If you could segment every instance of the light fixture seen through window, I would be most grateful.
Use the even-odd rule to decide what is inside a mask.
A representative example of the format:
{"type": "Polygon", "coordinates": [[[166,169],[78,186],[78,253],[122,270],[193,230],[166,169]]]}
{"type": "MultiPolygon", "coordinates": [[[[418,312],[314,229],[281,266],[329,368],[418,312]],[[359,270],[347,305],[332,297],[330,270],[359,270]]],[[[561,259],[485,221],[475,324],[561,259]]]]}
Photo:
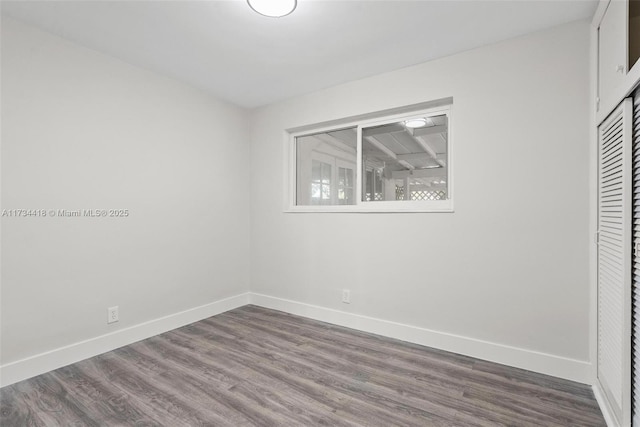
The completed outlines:
{"type": "Polygon", "coordinates": [[[410,128],[416,128],[423,127],[427,125],[427,123],[426,119],[422,118],[417,118],[413,119],[410,119],[404,122],[405,126],[409,127],[410,128]]]}
{"type": "Polygon", "coordinates": [[[297,0],[247,0],[247,2],[253,10],[262,15],[270,17],[282,17],[288,15],[294,11],[297,5],[297,0]]]}

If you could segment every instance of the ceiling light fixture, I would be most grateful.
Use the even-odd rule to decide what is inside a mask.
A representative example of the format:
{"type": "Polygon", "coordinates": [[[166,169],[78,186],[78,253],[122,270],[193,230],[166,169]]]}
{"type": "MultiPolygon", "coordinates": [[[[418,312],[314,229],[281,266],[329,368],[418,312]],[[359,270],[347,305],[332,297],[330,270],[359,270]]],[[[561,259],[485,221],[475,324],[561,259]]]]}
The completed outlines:
{"type": "Polygon", "coordinates": [[[288,15],[294,11],[297,5],[297,0],[247,0],[247,2],[254,11],[264,16],[271,17],[282,17],[288,15]]]}
{"type": "Polygon", "coordinates": [[[405,120],[404,125],[410,128],[416,128],[423,127],[427,125],[427,123],[426,119],[422,118],[417,118],[413,119],[405,120]]]}

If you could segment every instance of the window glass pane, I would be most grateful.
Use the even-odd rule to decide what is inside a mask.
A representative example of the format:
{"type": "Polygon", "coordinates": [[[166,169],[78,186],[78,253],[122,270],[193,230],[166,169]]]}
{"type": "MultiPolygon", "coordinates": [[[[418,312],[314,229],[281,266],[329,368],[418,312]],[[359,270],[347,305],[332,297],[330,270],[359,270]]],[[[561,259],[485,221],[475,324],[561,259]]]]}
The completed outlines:
{"type": "Polygon", "coordinates": [[[355,204],[353,185],[355,178],[356,162],[357,130],[356,127],[298,137],[295,141],[296,159],[296,205],[350,205],[355,204]]]}
{"type": "Polygon", "coordinates": [[[363,170],[362,201],[397,201],[444,200],[448,199],[447,166],[448,134],[448,120],[446,114],[420,118],[377,126],[363,128],[362,137],[362,164],[363,170]]]}
{"type": "Polygon", "coordinates": [[[331,198],[331,165],[312,158],[311,177],[311,205],[317,205],[330,204],[331,198]]]}
{"type": "Polygon", "coordinates": [[[312,161],[312,171],[311,178],[312,182],[320,182],[321,178],[321,162],[317,161],[312,161]]]}
{"type": "Polygon", "coordinates": [[[353,195],[353,180],[354,168],[339,167],[338,171],[338,204],[343,205],[354,204],[355,202],[353,195]]]}
{"type": "Polygon", "coordinates": [[[322,182],[325,184],[330,184],[331,180],[331,169],[332,169],[331,165],[326,163],[322,163],[322,182]]]}

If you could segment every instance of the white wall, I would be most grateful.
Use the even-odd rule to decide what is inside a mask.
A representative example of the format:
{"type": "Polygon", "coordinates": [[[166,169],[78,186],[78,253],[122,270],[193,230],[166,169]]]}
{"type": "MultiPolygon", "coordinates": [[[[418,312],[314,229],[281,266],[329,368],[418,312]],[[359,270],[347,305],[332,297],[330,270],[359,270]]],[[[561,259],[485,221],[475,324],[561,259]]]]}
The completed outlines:
{"type": "Polygon", "coordinates": [[[125,219],[55,218],[2,218],[2,252],[1,361],[3,365],[33,355],[162,317],[248,291],[249,207],[247,112],[216,100],[184,84],[154,74],[11,20],[2,18],[2,209],[129,209],[131,216],[125,219]],[[120,323],[106,325],[107,307],[116,305],[120,307],[120,323]]]}
{"type": "MultiPolygon", "coordinates": [[[[484,342],[518,350],[496,360],[563,376],[562,370],[544,369],[519,357],[526,353],[589,364],[589,272],[588,23],[575,23],[424,64],[335,87],[256,110],[251,116],[189,87],[10,20],[2,18],[2,209],[129,209],[131,216],[125,219],[55,218],[2,218],[1,366],[35,355],[137,325],[248,291],[250,282],[254,303],[271,303],[259,294],[360,315],[363,329],[368,316],[434,331],[428,344],[450,349],[446,336],[469,338],[466,353],[491,359],[472,344],[484,342]],[[283,214],[284,129],[452,96],[454,100],[455,214],[283,214]],[[106,307],[119,304],[121,322],[106,326],[106,307]],[[352,305],[340,303],[342,288],[352,289],[352,305]]],[[[80,354],[73,349],[59,359],[66,363],[80,354]]],[[[320,312],[307,306],[309,315],[320,312]]]]}
{"type": "MultiPolygon", "coordinates": [[[[473,340],[514,347],[530,354],[543,353],[557,359],[589,363],[589,110],[589,23],[577,22],[424,64],[338,86],[254,111],[251,140],[251,292],[471,338],[468,352],[474,354],[473,340]],[[453,96],[455,213],[393,214],[295,214],[282,212],[285,173],[283,149],[284,129],[437,99],[453,96]],[[341,304],[341,288],[351,288],[351,305],[341,304]]],[[[515,365],[528,366],[517,360],[505,360],[515,365]]]]}

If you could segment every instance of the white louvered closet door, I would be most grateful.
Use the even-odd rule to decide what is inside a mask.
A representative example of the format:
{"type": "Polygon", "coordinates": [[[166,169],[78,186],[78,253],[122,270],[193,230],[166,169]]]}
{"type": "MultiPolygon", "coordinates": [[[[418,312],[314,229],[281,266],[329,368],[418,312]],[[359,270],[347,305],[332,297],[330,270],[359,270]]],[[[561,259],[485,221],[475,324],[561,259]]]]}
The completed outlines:
{"type": "Polygon", "coordinates": [[[598,379],[611,409],[619,424],[623,426],[629,426],[631,421],[631,259],[632,238],[631,234],[632,216],[632,143],[631,131],[632,115],[632,102],[629,97],[599,126],[598,228],[598,379]]]}
{"type": "Polygon", "coordinates": [[[634,98],[632,134],[633,132],[633,178],[634,182],[633,189],[633,241],[634,245],[633,266],[632,303],[632,366],[633,372],[632,399],[633,427],[640,427],[640,90],[635,92],[634,98]]]}

